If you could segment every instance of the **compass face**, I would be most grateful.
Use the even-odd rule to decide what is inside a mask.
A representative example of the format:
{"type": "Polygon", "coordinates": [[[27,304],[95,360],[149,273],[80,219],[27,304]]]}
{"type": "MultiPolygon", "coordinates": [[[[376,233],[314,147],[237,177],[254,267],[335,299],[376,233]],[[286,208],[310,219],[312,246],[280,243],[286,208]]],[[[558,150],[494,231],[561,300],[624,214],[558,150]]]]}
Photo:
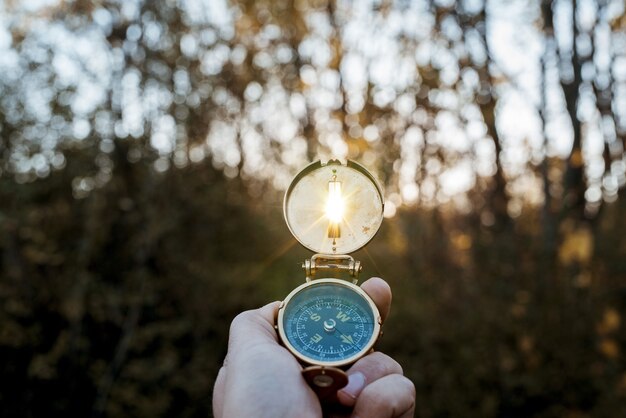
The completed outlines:
{"type": "Polygon", "coordinates": [[[370,349],[379,335],[380,328],[378,311],[372,301],[358,286],[335,279],[320,279],[310,284],[306,284],[296,289],[287,299],[286,304],[279,317],[279,331],[284,342],[300,359],[312,364],[327,365],[341,365],[353,362],[370,349]]]}

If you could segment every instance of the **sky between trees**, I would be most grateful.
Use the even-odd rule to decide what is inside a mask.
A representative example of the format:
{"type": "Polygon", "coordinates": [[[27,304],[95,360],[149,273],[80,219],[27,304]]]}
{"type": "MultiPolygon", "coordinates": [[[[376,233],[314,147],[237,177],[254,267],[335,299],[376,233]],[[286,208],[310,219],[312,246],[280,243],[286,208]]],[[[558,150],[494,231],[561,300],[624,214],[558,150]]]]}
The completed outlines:
{"type": "Polygon", "coordinates": [[[388,217],[402,204],[432,206],[450,203],[464,212],[472,209],[466,193],[476,187],[506,195],[506,213],[516,217],[526,204],[539,205],[571,198],[591,217],[603,200],[615,200],[619,188],[626,183],[624,148],[626,125],[626,36],[624,32],[624,4],[620,1],[366,1],[226,2],[222,0],[66,2],[37,0],[1,3],[0,44],[0,103],[3,153],[0,170],[20,182],[31,181],[65,165],[64,148],[97,147],[100,151],[94,168],[73,182],[76,197],[107,183],[113,168],[109,156],[117,139],[132,144],[128,157],[132,161],[152,155],[156,172],[209,160],[229,177],[240,175],[252,182],[266,181],[283,190],[299,168],[312,159],[353,158],[373,169],[386,186],[388,217]]]}

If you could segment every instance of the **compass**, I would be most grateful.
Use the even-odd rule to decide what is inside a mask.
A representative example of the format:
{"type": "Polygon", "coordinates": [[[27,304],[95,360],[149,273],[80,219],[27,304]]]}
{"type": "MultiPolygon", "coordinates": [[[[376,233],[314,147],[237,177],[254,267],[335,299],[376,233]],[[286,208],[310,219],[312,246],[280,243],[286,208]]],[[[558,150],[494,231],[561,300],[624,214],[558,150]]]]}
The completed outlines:
{"type": "Polygon", "coordinates": [[[344,165],[335,159],[326,163],[314,162],[297,174],[285,194],[284,207],[285,220],[294,237],[305,247],[316,254],[303,262],[306,281],[291,292],[280,305],[276,326],[282,344],[304,365],[303,376],[322,400],[330,398],[348,382],[344,369],[371,351],[381,332],[382,320],[375,303],[357,284],[362,265],[349,254],[365,246],[374,236],[382,223],[384,202],[381,188],[373,176],[360,164],[348,160],[344,165]],[[345,272],[349,280],[322,276],[326,273],[345,272]]]}

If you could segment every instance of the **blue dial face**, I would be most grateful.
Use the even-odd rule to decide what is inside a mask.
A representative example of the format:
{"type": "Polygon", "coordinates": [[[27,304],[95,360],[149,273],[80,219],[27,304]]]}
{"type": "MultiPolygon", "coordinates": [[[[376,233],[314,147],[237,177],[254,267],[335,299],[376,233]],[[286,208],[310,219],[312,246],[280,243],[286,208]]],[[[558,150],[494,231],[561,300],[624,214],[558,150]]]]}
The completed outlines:
{"type": "Polygon", "coordinates": [[[367,300],[358,293],[347,286],[339,284],[320,283],[307,286],[293,296],[285,308],[283,319],[283,326],[287,340],[301,355],[314,360],[331,362],[345,360],[358,354],[366,348],[372,339],[375,327],[375,315],[367,300]]]}

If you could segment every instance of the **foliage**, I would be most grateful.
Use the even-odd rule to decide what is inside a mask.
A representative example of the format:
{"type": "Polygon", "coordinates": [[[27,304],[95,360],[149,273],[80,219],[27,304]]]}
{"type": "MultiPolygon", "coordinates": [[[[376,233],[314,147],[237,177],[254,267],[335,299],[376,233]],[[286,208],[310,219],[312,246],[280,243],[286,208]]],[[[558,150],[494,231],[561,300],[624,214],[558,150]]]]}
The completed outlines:
{"type": "Polygon", "coordinates": [[[293,173],[313,158],[355,158],[371,168],[386,186],[386,221],[372,244],[355,255],[366,265],[365,275],[382,275],[394,289],[394,305],[379,347],[399,360],[417,388],[419,416],[626,416],[626,375],[623,325],[626,312],[625,207],[622,190],[625,183],[626,110],[622,99],[626,72],[623,4],[615,1],[410,2],[244,1],[228,5],[215,1],[74,1],[42,5],[0,3],[7,17],[0,29],[0,415],[5,416],[210,416],[212,385],[225,353],[229,323],[237,313],[283,297],[304,278],[298,265],[310,254],[295,244],[282,220],[281,193],[293,173]],[[505,26],[512,25],[521,36],[511,36],[505,26]]]}

